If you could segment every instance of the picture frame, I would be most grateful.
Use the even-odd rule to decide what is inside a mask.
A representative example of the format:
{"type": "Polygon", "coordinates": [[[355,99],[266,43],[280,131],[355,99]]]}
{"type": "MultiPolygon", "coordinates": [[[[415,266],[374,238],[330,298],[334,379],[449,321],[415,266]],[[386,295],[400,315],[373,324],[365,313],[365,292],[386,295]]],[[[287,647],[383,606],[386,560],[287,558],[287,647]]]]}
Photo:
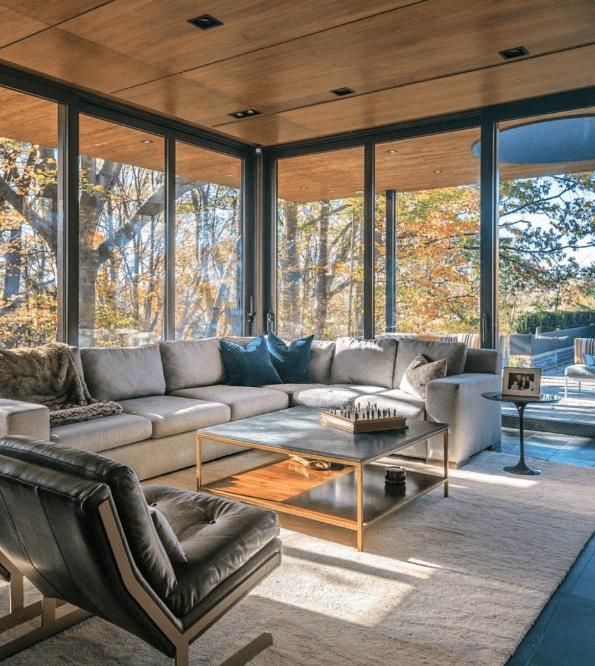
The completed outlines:
{"type": "Polygon", "coordinates": [[[541,373],[541,368],[505,367],[502,374],[502,394],[514,397],[540,397],[541,373]]]}

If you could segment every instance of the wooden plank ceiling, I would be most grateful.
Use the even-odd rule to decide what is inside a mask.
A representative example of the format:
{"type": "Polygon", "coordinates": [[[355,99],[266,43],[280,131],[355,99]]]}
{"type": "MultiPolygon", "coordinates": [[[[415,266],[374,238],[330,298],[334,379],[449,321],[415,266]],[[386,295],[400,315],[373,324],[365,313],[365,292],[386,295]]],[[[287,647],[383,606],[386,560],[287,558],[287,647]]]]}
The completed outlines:
{"type": "MultiPolygon", "coordinates": [[[[0,61],[257,145],[268,146],[374,127],[595,85],[595,0],[505,0],[477,2],[466,0],[249,0],[220,0],[216,3],[200,3],[190,0],[0,0],[0,61]],[[218,18],[224,25],[203,32],[187,22],[203,12],[218,18]],[[529,54],[513,60],[503,60],[498,51],[524,46],[529,54]],[[262,114],[238,120],[228,114],[253,107],[262,114]],[[347,86],[355,92],[339,99],[329,91],[347,86]]],[[[469,157],[470,146],[479,137],[475,129],[441,137],[414,139],[377,151],[377,188],[402,190],[461,184],[477,177],[477,159],[469,157]]],[[[46,126],[30,98],[0,89],[0,134],[49,145],[56,143],[55,116],[46,126]]],[[[361,189],[361,153],[352,151],[336,169],[342,196],[361,189]]],[[[111,130],[108,143],[120,146],[120,160],[132,160],[141,134],[111,130]]],[[[318,189],[337,192],[324,158],[291,162],[312,179],[318,168],[329,183],[318,189]]],[[[314,193],[300,188],[298,173],[292,178],[280,175],[280,193],[299,201],[314,193]]],[[[101,148],[92,131],[80,144],[101,157],[101,148]]],[[[189,177],[204,178],[210,160],[205,159],[199,170],[185,166],[189,177]]],[[[139,160],[154,169],[154,151],[148,148],[139,160]]],[[[211,173],[231,173],[233,165],[223,162],[211,173]]]]}

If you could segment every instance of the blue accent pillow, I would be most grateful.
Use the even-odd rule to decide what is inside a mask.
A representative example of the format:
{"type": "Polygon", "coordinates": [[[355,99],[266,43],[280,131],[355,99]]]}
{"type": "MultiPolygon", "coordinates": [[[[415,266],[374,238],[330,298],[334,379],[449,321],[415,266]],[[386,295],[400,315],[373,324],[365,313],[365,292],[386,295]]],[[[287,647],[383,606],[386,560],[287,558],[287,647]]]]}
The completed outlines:
{"type": "Polygon", "coordinates": [[[220,346],[227,377],[227,384],[241,386],[257,386],[282,383],[280,378],[271,361],[265,337],[263,333],[248,343],[246,347],[221,339],[220,346]]]}
{"type": "Polygon", "coordinates": [[[586,365],[591,366],[595,366],[595,355],[585,354],[585,361],[586,365]]]}
{"type": "Polygon", "coordinates": [[[312,383],[306,372],[306,367],[308,363],[312,343],[314,336],[312,335],[305,338],[293,341],[289,346],[280,338],[273,333],[268,333],[268,349],[274,366],[283,382],[288,383],[312,383]]]}

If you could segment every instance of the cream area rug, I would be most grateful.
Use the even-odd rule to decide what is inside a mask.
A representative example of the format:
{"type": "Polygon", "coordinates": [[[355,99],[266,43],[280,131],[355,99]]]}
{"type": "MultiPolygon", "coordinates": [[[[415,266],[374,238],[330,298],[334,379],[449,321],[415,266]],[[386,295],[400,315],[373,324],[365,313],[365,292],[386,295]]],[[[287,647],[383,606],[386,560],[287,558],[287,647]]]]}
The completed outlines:
{"type": "MultiPolygon", "coordinates": [[[[500,666],[507,661],[595,529],[595,469],[537,461],[543,475],[531,477],[515,476],[503,472],[503,467],[514,463],[514,457],[483,451],[467,466],[451,473],[451,497],[445,498],[439,488],[371,526],[366,533],[366,552],[358,552],[353,546],[355,535],[323,525],[284,520],[284,562],[280,567],[191,647],[191,665],[213,666],[265,629],[272,632],[275,644],[250,662],[255,666],[424,666],[500,666]]],[[[109,665],[154,666],[174,663],[134,637],[98,619],[91,619],[3,662],[7,666],[109,665]]],[[[192,471],[169,478],[192,488],[192,471]]]]}

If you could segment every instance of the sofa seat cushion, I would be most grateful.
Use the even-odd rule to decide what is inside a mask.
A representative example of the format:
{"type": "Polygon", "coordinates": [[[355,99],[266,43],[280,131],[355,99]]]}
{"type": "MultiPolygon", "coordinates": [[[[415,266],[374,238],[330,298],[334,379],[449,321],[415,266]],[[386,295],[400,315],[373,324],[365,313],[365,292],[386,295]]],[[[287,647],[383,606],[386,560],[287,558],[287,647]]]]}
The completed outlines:
{"type": "Polygon", "coordinates": [[[120,403],[126,413],[144,417],[152,423],[152,438],[165,437],[230,421],[230,409],[226,404],[197,399],[169,395],[167,396],[152,396],[122,401],[120,403]]]}
{"type": "Polygon", "coordinates": [[[104,417],[94,420],[70,424],[52,428],[50,437],[51,441],[96,453],[126,445],[150,438],[152,433],[152,423],[146,418],[124,413],[117,415],[104,417]]]}
{"type": "Polygon", "coordinates": [[[182,397],[221,403],[228,405],[231,411],[231,420],[236,420],[269,412],[287,408],[289,403],[289,399],[286,393],[268,388],[224,385],[215,385],[207,387],[197,387],[175,391],[172,395],[182,397]]]}
{"type": "Polygon", "coordinates": [[[383,387],[348,385],[332,385],[323,387],[306,387],[293,393],[292,400],[292,406],[301,405],[326,409],[349,402],[362,406],[375,403],[379,408],[397,409],[397,414],[409,418],[418,418],[423,419],[425,415],[425,401],[398,389],[387,389],[383,387]]]}
{"type": "Polygon", "coordinates": [[[565,376],[568,377],[580,379],[582,378],[589,379],[595,379],[595,366],[590,366],[586,364],[575,364],[565,368],[565,376]]]}
{"type": "Polygon", "coordinates": [[[376,404],[381,409],[385,409],[396,410],[397,415],[403,416],[407,418],[421,419],[425,419],[425,400],[399,389],[383,390],[373,395],[361,396],[354,401],[356,405],[376,404]]]}
{"type": "Polygon", "coordinates": [[[190,492],[176,488],[157,485],[145,486],[144,491],[148,504],[154,505],[166,518],[184,550],[187,562],[174,565],[178,583],[166,600],[166,604],[177,617],[183,617],[221,583],[232,575],[251,559],[259,550],[279,535],[278,515],[272,511],[201,493],[190,492]]]}
{"type": "Polygon", "coordinates": [[[353,402],[362,396],[367,396],[374,395],[386,389],[378,386],[369,386],[346,384],[334,384],[315,387],[308,385],[301,389],[294,390],[291,400],[291,406],[301,405],[326,409],[334,406],[338,407],[348,402],[353,402]]]}
{"type": "Polygon", "coordinates": [[[266,385],[262,388],[265,388],[280,391],[286,393],[289,397],[290,405],[294,393],[305,389],[318,388],[327,388],[329,385],[322,383],[281,383],[283,384],[266,385]]]}

